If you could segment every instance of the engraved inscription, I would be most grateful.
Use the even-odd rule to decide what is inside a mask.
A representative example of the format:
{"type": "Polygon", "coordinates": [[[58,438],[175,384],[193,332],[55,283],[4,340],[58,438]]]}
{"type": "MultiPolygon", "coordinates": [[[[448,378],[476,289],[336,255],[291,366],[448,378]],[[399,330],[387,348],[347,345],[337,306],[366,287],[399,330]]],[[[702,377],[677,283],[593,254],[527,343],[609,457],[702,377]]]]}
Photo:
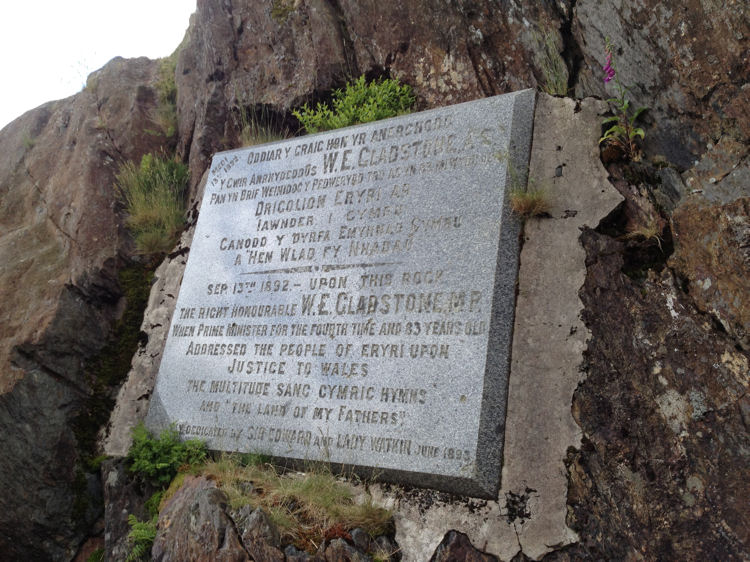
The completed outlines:
{"type": "Polygon", "coordinates": [[[150,417],[152,425],[174,422],[181,436],[205,439],[212,448],[245,451],[470,479],[477,473],[481,411],[486,400],[484,383],[496,290],[497,255],[502,232],[510,132],[509,116],[514,101],[503,96],[482,102],[486,108],[480,115],[468,104],[215,156],[157,383],[162,418],[150,417]]]}

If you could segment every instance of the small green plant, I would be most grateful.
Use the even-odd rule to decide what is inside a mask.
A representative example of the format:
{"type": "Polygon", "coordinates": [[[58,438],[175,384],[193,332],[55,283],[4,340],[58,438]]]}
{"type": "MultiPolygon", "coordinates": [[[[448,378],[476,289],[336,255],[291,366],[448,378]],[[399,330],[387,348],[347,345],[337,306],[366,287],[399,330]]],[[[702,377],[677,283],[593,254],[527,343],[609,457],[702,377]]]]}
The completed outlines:
{"type": "Polygon", "coordinates": [[[537,45],[537,52],[539,57],[540,67],[544,76],[544,82],[541,89],[547,94],[565,96],[568,90],[568,72],[564,61],[559,52],[556,40],[556,36],[551,30],[546,30],[542,33],[537,32],[533,37],[537,45]]]}
{"type": "Polygon", "coordinates": [[[207,457],[206,444],[198,440],[181,441],[178,432],[173,428],[164,429],[157,439],[142,423],[133,428],[133,443],[127,457],[130,464],[130,471],[137,474],[144,480],[162,489],[168,486],[177,473],[179,468],[184,465],[197,465],[203,463],[207,457]]]}
{"type": "Polygon", "coordinates": [[[187,167],[179,162],[149,154],[143,156],[139,166],[131,162],[124,163],[116,177],[116,187],[120,198],[125,205],[128,216],[126,222],[135,239],[137,251],[143,254],[152,254],[165,253],[173,247],[184,224],[184,196],[189,176],[187,167]]]}
{"type": "Polygon", "coordinates": [[[86,562],[104,562],[105,551],[102,547],[95,550],[87,557],[86,562]]]}
{"type": "Polygon", "coordinates": [[[126,562],[135,562],[149,560],[151,549],[157,533],[157,518],[153,517],[151,520],[141,521],[131,513],[128,517],[128,523],[131,528],[128,534],[128,541],[131,549],[126,558],[126,562]]]}
{"type": "Polygon", "coordinates": [[[292,112],[299,120],[307,132],[312,133],[344,127],[360,123],[365,123],[410,112],[415,100],[412,89],[409,85],[400,85],[396,79],[386,79],[367,83],[363,75],[353,83],[349,83],[344,90],[334,90],[331,105],[318,103],[314,110],[305,104],[299,109],[292,112]]]}
{"type": "Polygon", "coordinates": [[[613,46],[607,37],[605,46],[606,64],[602,69],[605,74],[603,81],[606,84],[614,80],[618,95],[607,100],[610,105],[614,107],[615,115],[604,120],[601,125],[608,127],[598,143],[608,143],[620,149],[625,157],[633,161],[639,161],[641,157],[640,147],[636,143],[636,138],[644,139],[645,133],[643,129],[635,126],[635,122],[649,108],[641,106],[631,113],[630,103],[626,96],[628,89],[621,84],[617,75],[615,62],[613,56],[613,46]]]}

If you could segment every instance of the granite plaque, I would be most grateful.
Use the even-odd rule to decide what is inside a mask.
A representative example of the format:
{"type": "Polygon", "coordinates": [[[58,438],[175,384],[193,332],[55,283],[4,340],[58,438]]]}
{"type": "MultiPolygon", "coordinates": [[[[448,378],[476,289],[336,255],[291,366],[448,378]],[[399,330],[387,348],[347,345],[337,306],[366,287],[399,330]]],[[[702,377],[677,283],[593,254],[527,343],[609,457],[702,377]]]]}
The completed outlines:
{"type": "Polygon", "coordinates": [[[533,119],[535,92],[528,90],[353,127],[215,154],[147,420],[153,430],[173,423],[183,437],[204,439],[212,449],[263,452],[279,458],[328,461],[362,471],[373,471],[385,478],[474,496],[493,497],[499,488],[518,249],[518,224],[506,206],[509,185],[525,179],[533,119]]]}

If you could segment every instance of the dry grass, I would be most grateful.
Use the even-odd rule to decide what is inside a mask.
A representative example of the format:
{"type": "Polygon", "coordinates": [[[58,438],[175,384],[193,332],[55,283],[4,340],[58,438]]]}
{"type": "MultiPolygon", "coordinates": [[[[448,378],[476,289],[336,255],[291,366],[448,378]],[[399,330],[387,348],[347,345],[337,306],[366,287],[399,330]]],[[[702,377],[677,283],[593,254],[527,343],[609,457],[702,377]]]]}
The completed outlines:
{"type": "Polygon", "coordinates": [[[299,548],[314,552],[328,534],[337,530],[348,530],[362,528],[374,537],[388,532],[392,517],[389,511],[374,505],[369,494],[362,503],[355,502],[350,486],[343,479],[336,476],[325,466],[317,466],[305,473],[295,473],[281,474],[270,464],[259,462],[243,462],[242,456],[226,454],[204,467],[203,474],[216,480],[218,485],[228,496],[231,507],[236,509],[245,505],[264,508],[279,529],[283,542],[292,543],[299,548]]]}
{"type": "Polygon", "coordinates": [[[549,197],[545,190],[538,188],[534,188],[524,189],[518,188],[510,190],[510,202],[512,210],[518,215],[525,218],[544,216],[548,214],[550,207],[549,197]]]}
{"type": "Polygon", "coordinates": [[[650,219],[644,224],[633,224],[628,226],[626,234],[622,237],[626,239],[638,239],[647,242],[655,242],[661,250],[662,246],[661,229],[655,219],[650,219]]]}

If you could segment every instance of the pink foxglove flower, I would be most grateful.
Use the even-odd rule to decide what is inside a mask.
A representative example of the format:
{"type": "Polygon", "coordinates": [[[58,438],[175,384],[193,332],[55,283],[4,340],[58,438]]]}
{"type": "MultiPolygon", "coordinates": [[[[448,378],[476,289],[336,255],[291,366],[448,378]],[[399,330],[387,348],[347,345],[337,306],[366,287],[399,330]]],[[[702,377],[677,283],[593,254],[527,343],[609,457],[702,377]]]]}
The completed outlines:
{"type": "Polygon", "coordinates": [[[614,68],[612,66],[612,55],[611,50],[607,49],[606,61],[606,65],[601,69],[604,71],[605,75],[604,79],[604,83],[608,83],[614,78],[616,73],[614,68]]]}

